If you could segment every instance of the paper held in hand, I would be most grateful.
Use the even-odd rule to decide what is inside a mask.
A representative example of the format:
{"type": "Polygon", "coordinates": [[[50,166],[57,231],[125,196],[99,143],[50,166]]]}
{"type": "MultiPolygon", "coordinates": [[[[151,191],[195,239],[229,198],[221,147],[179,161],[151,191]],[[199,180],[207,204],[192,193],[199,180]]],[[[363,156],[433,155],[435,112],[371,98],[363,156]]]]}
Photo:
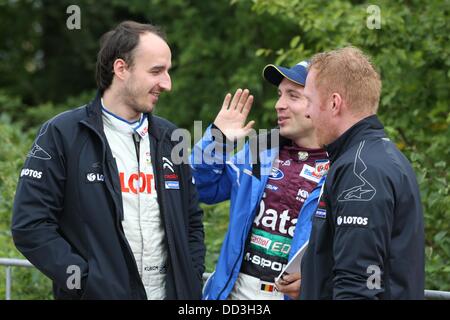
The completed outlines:
{"type": "Polygon", "coordinates": [[[276,280],[277,281],[285,274],[296,273],[300,273],[301,262],[304,254],[307,248],[309,241],[307,241],[297,252],[277,277],[276,280]]]}

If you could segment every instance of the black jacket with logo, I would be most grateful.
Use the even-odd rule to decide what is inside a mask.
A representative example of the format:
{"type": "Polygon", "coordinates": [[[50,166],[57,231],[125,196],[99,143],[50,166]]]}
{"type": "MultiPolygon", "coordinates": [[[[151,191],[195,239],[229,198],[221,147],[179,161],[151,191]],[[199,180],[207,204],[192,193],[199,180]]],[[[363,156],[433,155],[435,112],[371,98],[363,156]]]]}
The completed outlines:
{"type": "MultiPolygon", "coordinates": [[[[88,105],[60,114],[43,125],[26,160],[20,176],[15,199],[12,226],[13,239],[20,252],[33,264],[53,281],[55,297],[61,299],[147,299],[135,260],[122,228],[123,212],[122,198],[118,170],[103,130],[100,95],[88,105]],[[78,269],[81,274],[81,288],[73,281],[78,269]]],[[[166,120],[149,114],[149,129],[150,147],[159,205],[165,231],[168,254],[168,262],[166,288],[167,299],[200,299],[205,250],[202,217],[203,213],[198,204],[196,189],[192,182],[189,164],[173,165],[174,173],[178,176],[179,189],[165,189],[165,175],[175,176],[163,166],[162,158],[171,159],[171,153],[174,143],[169,139],[175,126],[166,120]]]]}
{"type": "Polygon", "coordinates": [[[329,153],[331,164],[316,212],[313,216],[313,224],[309,245],[302,262],[302,279],[300,299],[424,299],[424,232],[423,215],[419,191],[414,172],[409,162],[393,143],[386,138],[382,125],[376,116],[370,116],[357,123],[326,148],[329,153]]]}

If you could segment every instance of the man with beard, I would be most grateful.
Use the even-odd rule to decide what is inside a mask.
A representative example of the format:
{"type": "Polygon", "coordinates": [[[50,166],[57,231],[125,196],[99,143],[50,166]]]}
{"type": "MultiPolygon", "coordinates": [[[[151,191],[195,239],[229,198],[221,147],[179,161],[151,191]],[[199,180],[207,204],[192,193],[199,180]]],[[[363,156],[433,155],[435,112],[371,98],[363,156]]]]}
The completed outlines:
{"type": "Polygon", "coordinates": [[[175,126],[167,120],[151,115],[160,94],[171,89],[169,70],[171,66],[171,51],[161,30],[156,26],[127,21],[103,35],[96,65],[98,90],[97,97],[87,105],[58,115],[43,125],[25,162],[17,188],[12,225],[12,233],[17,248],[40,270],[53,281],[55,298],[63,299],[200,299],[205,252],[202,211],[198,206],[196,190],[193,184],[189,164],[176,165],[171,160],[172,142],[170,138],[175,126]]]}

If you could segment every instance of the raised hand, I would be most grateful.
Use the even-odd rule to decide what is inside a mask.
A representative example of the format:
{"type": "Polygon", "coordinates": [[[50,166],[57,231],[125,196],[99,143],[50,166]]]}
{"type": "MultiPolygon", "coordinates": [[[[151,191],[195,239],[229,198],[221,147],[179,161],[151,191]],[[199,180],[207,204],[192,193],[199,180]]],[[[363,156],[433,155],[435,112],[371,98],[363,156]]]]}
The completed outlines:
{"type": "Polygon", "coordinates": [[[235,140],[244,137],[249,133],[255,122],[253,120],[245,125],[246,120],[254,99],[252,95],[249,95],[249,90],[237,89],[232,99],[230,92],[226,95],[221,109],[214,121],[214,125],[220,129],[229,140],[235,140]]]}

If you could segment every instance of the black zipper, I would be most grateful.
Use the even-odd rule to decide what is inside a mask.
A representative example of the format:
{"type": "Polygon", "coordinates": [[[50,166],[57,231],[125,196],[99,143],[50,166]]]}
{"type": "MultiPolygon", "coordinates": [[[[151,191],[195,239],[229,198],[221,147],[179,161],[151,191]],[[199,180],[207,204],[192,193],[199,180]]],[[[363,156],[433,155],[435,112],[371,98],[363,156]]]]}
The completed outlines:
{"type": "Polygon", "coordinates": [[[133,133],[133,140],[135,148],[136,156],[138,164],[138,171],[140,171],[140,137],[137,133],[133,133]]]}
{"type": "MultiPolygon", "coordinates": [[[[133,290],[131,293],[135,299],[139,299],[143,298],[137,295],[139,290],[141,291],[146,301],[147,299],[146,292],[138,271],[137,265],[132,251],[125,236],[121,221],[123,217],[119,214],[119,220],[116,219],[116,227],[118,228],[120,237],[121,238],[126,250],[128,251],[129,257],[131,257],[131,261],[125,257],[126,263],[128,267],[130,262],[132,267],[133,265],[135,274],[140,281],[138,283],[139,288],[137,288],[131,277],[131,270],[129,270],[130,280],[130,286],[133,290]]],[[[82,123],[96,134],[100,140],[102,144],[102,163],[105,164],[107,159],[105,155],[106,151],[106,145],[101,135],[95,128],[85,121],[80,121],[82,123]]],[[[112,195],[113,201],[116,206],[118,211],[121,211],[112,192],[109,190],[112,195]]],[[[106,186],[108,187],[107,179],[105,179],[106,186]]],[[[111,182],[111,186],[114,188],[111,182]]]]}

